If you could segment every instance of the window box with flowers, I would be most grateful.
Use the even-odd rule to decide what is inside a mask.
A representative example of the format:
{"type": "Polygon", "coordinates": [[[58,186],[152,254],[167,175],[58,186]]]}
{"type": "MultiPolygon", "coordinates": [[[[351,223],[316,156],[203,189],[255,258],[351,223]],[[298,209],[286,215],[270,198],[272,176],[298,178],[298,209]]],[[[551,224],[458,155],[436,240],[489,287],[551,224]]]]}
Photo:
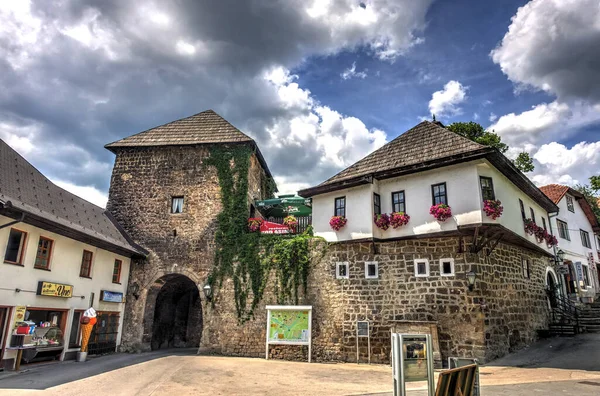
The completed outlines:
{"type": "Polygon", "coordinates": [[[283,221],[283,224],[287,226],[290,231],[295,232],[298,224],[298,221],[295,216],[291,215],[289,215],[285,217],[283,221]]]}
{"type": "Polygon", "coordinates": [[[384,231],[388,229],[390,225],[390,217],[388,214],[384,213],[382,214],[378,214],[374,215],[374,221],[376,226],[384,231]]]}
{"type": "Polygon", "coordinates": [[[437,221],[443,222],[452,217],[451,207],[446,204],[439,204],[435,205],[431,205],[429,213],[435,217],[437,221]]]}
{"type": "Polygon", "coordinates": [[[395,229],[399,228],[409,223],[410,218],[411,217],[403,212],[393,212],[390,216],[390,225],[395,229]]]}
{"type": "Polygon", "coordinates": [[[259,231],[261,226],[263,222],[263,220],[259,218],[249,218],[248,221],[248,228],[250,232],[255,232],[259,231]]]}
{"type": "Polygon", "coordinates": [[[338,231],[343,228],[346,224],[347,223],[347,219],[343,216],[332,216],[329,222],[330,226],[333,230],[338,231]]]}
{"type": "Polygon", "coordinates": [[[535,236],[539,244],[545,241],[549,249],[550,247],[557,246],[558,242],[555,236],[548,233],[544,228],[539,226],[531,219],[524,219],[524,229],[527,234],[535,236]]]}
{"type": "Polygon", "coordinates": [[[483,202],[483,210],[487,216],[491,218],[493,220],[495,220],[501,216],[503,212],[503,207],[500,200],[486,200],[484,201],[483,202]]]}

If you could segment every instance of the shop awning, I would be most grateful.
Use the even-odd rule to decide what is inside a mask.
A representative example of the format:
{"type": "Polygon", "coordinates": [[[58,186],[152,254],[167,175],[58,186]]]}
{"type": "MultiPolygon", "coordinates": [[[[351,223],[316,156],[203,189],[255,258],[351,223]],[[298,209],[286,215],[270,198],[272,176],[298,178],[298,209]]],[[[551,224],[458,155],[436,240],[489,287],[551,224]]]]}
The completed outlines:
{"type": "Polygon", "coordinates": [[[266,217],[284,217],[288,215],[301,216],[308,216],[312,214],[312,203],[311,199],[293,195],[282,195],[277,198],[264,200],[256,201],[256,208],[266,217]]]}

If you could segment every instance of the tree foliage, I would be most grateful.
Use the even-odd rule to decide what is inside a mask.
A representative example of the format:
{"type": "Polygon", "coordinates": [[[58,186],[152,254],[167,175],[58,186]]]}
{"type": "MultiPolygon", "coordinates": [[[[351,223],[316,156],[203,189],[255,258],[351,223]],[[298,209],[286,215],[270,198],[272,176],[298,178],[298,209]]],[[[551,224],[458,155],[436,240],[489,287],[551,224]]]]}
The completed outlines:
{"type": "Polygon", "coordinates": [[[599,222],[600,222],[600,207],[598,203],[600,198],[600,176],[597,175],[589,177],[590,185],[580,184],[577,185],[573,188],[581,193],[582,193],[592,208],[599,222]]]}
{"type": "MultiPolygon", "coordinates": [[[[493,131],[487,131],[478,123],[470,121],[471,122],[456,122],[447,126],[447,129],[480,144],[496,148],[500,153],[505,153],[509,148],[509,146],[502,142],[500,136],[493,131]]],[[[530,172],[534,170],[533,160],[529,154],[525,152],[521,152],[513,162],[517,168],[523,172],[530,172]]]]}

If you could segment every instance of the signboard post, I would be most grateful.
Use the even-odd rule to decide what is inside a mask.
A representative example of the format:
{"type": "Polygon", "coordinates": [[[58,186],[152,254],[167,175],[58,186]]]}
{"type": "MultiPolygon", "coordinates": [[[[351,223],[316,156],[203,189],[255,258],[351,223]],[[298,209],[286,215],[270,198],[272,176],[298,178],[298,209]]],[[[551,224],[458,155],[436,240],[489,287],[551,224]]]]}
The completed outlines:
{"type": "Polygon", "coordinates": [[[266,342],[266,347],[265,358],[268,359],[269,355],[269,345],[308,345],[308,362],[311,363],[312,312],[312,306],[266,306],[267,313],[266,342]]]}
{"type": "Polygon", "coordinates": [[[370,323],[367,321],[357,321],[356,334],[356,351],[357,363],[359,363],[359,338],[367,338],[368,348],[368,363],[371,364],[371,356],[370,351],[371,353],[370,342],[370,323]]]}
{"type": "Polygon", "coordinates": [[[423,381],[427,381],[428,396],[434,396],[435,391],[434,382],[434,371],[433,348],[432,340],[430,334],[404,334],[392,333],[392,369],[394,390],[393,396],[406,396],[406,382],[423,381]]]}

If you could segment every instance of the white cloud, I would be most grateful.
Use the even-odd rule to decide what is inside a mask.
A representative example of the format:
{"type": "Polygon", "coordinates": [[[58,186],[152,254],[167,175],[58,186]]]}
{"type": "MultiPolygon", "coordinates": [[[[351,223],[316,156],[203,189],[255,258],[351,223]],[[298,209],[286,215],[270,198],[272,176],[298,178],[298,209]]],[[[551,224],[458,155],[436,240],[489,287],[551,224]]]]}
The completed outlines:
{"type": "Polygon", "coordinates": [[[58,180],[52,180],[53,183],[62,188],[100,207],[105,208],[108,198],[106,193],[99,190],[92,186],[81,186],[73,184],[69,182],[58,180]]]}
{"type": "Polygon", "coordinates": [[[474,113],[473,116],[473,118],[475,121],[479,119],[480,117],[478,113],[474,113]]]}
{"type": "Polygon", "coordinates": [[[364,69],[363,71],[357,72],[356,69],[356,62],[353,62],[351,67],[344,70],[340,75],[342,79],[347,80],[353,78],[358,78],[363,79],[367,77],[367,73],[366,73],[368,69],[364,69]]]}
{"type": "Polygon", "coordinates": [[[430,113],[435,115],[438,117],[456,115],[462,113],[462,109],[458,106],[466,100],[468,87],[463,86],[459,81],[452,80],[445,84],[443,89],[432,94],[432,98],[429,103],[429,109],[430,113]]]}
{"type": "Polygon", "coordinates": [[[571,186],[579,183],[586,184],[590,176],[600,174],[600,142],[580,142],[569,149],[562,144],[552,142],[547,144],[542,145],[533,156],[536,162],[536,167],[532,179],[536,184],[541,185],[556,183],[571,185],[571,186]]]}
{"type": "Polygon", "coordinates": [[[491,112],[489,117],[489,121],[492,122],[496,121],[498,118],[498,117],[495,113],[491,112]]]}
{"type": "Polygon", "coordinates": [[[530,87],[552,93],[562,102],[569,100],[586,100],[595,103],[600,102],[600,55],[598,44],[600,40],[600,3],[596,0],[534,0],[519,8],[499,46],[491,52],[492,59],[519,88],[530,87]]]}

